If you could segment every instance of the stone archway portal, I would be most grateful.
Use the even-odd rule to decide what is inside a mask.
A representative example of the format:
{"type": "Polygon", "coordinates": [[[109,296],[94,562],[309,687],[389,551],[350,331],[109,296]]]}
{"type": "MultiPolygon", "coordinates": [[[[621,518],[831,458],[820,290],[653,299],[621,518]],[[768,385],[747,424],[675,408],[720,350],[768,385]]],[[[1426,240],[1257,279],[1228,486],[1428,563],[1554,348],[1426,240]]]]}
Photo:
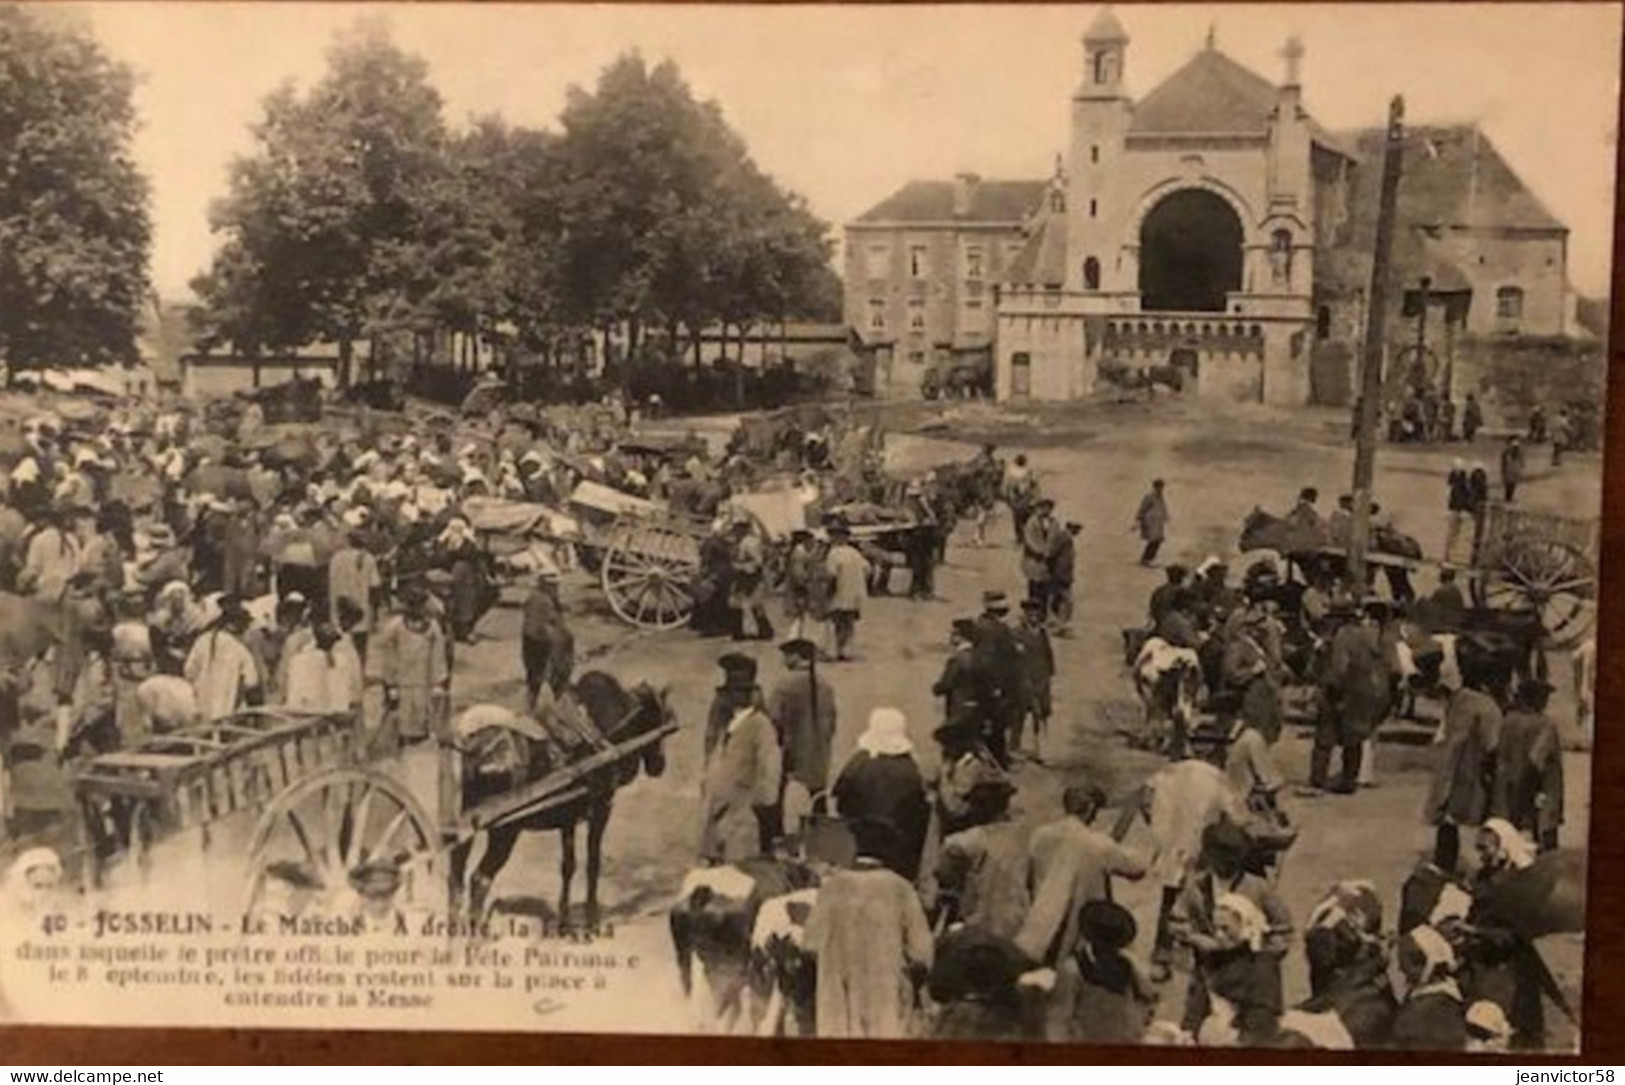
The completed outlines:
{"type": "Polygon", "coordinates": [[[1223,197],[1203,189],[1180,189],[1162,198],[1144,218],[1141,228],[1139,285],[1142,311],[1225,312],[1227,293],[1242,289],[1244,231],[1236,212],[1223,197]]]}

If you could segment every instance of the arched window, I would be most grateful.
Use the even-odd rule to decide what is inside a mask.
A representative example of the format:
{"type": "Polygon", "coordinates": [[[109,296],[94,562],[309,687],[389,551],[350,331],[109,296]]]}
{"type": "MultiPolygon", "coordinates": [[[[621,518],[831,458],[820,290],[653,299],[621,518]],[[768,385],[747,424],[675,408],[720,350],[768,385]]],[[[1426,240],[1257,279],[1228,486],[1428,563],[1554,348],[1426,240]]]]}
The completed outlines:
{"type": "Polygon", "coordinates": [[[1099,261],[1091,255],[1083,263],[1082,271],[1084,290],[1095,291],[1100,290],[1101,269],[1099,261]]]}
{"type": "Polygon", "coordinates": [[[1331,312],[1328,306],[1323,305],[1318,308],[1316,318],[1316,338],[1323,341],[1330,338],[1331,322],[1331,312]]]}
{"type": "Polygon", "coordinates": [[[1119,70],[1119,59],[1115,50],[1107,49],[1096,54],[1094,65],[1094,82],[1098,85],[1104,85],[1116,82],[1119,70]]]}

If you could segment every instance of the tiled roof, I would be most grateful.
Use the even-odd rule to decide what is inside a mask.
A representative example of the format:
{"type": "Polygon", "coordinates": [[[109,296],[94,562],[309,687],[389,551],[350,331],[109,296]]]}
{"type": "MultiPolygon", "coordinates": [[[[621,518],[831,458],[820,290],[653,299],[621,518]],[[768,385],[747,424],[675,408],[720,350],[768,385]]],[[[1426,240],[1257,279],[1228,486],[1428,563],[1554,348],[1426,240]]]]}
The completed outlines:
{"type": "Polygon", "coordinates": [[[857,224],[881,224],[961,221],[966,222],[1019,224],[1038,207],[1046,189],[1047,181],[980,180],[972,186],[969,213],[963,216],[954,216],[955,181],[913,181],[856,219],[857,224]]]}
{"type": "MultiPolygon", "coordinates": [[[[1525,185],[1488,138],[1475,125],[1416,126],[1407,129],[1400,186],[1400,219],[1414,225],[1562,230],[1566,228],[1525,185]]],[[[1356,194],[1356,219],[1367,214],[1374,222],[1385,146],[1385,129],[1366,129],[1344,137],[1356,147],[1363,164],[1356,194]]]]}
{"type": "MultiPolygon", "coordinates": [[[[1129,130],[1131,135],[1178,135],[1212,133],[1264,135],[1268,133],[1281,96],[1278,87],[1215,48],[1204,49],[1135,104],[1129,130]]],[[[1306,120],[1314,142],[1349,157],[1352,151],[1340,140],[1326,131],[1312,118],[1306,120]]]]}
{"type": "Polygon", "coordinates": [[[1061,286],[1065,284],[1067,268],[1067,232],[1064,213],[1046,213],[1039,221],[1021,251],[1005,270],[1002,278],[1005,283],[1021,286],[1061,286]]]}

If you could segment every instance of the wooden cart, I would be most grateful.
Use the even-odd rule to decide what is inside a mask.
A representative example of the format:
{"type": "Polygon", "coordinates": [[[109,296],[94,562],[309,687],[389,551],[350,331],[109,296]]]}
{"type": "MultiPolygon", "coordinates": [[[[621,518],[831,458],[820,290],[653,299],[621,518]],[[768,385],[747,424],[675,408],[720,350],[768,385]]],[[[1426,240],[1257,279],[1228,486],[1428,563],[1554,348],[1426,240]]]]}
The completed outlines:
{"type": "Polygon", "coordinates": [[[266,909],[279,865],[296,864],[328,905],[345,892],[355,874],[368,863],[384,859],[402,874],[399,900],[406,907],[427,907],[446,915],[450,849],[492,829],[583,799],[591,776],[612,770],[679,730],[673,722],[573,761],[540,779],[466,809],[461,806],[462,758],[455,745],[443,742],[437,750],[418,747],[414,764],[403,758],[402,771],[393,774],[373,769],[339,766],[319,772],[279,794],[263,814],[248,849],[243,916],[259,915],[266,909]]]}
{"type": "Polygon", "coordinates": [[[353,764],[358,754],[358,723],[353,717],[298,714],[279,709],[249,710],[217,721],[151,737],[132,748],[94,757],[73,775],[73,789],[82,817],[87,860],[83,874],[89,887],[100,888],[111,863],[124,858],[146,873],[154,843],[187,830],[196,830],[207,848],[216,824],[239,812],[260,810],[299,781],[331,767],[353,764]]]}

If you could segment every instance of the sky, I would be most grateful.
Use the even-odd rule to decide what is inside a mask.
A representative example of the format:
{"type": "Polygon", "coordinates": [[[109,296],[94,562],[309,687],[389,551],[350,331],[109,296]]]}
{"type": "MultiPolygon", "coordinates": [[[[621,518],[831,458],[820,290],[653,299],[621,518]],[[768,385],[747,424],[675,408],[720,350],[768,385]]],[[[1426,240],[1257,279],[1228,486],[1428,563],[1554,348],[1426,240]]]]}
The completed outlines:
{"type": "MultiPolygon", "coordinates": [[[[165,298],[185,298],[189,279],[207,267],[216,243],[208,228],[208,205],[225,193],[228,163],[253,150],[250,132],[266,95],[288,80],[305,87],[319,79],[332,38],[365,16],[386,21],[400,46],[426,59],[452,124],[495,112],[516,124],[553,128],[571,84],[591,88],[602,68],[628,49],[676,61],[698,96],[716,99],[759,163],[837,228],[909,181],[971,171],[987,178],[1045,178],[1067,141],[1069,100],[1082,72],[1081,33],[1099,10],[1095,5],[771,6],[528,4],[158,3],[74,3],[111,54],[133,67],[139,77],[137,154],[154,187],[154,284],[165,298]]],[[[1275,82],[1284,70],[1280,48],[1292,34],[1302,39],[1305,105],[1332,130],[1381,125],[1392,94],[1404,94],[1411,123],[1477,121],[1547,207],[1571,227],[1570,277],[1587,294],[1606,293],[1612,242],[1622,11],[1620,4],[1120,4],[1114,9],[1130,36],[1125,77],[1130,94],[1141,97],[1202,47],[1211,27],[1220,50],[1275,82]]]]}

